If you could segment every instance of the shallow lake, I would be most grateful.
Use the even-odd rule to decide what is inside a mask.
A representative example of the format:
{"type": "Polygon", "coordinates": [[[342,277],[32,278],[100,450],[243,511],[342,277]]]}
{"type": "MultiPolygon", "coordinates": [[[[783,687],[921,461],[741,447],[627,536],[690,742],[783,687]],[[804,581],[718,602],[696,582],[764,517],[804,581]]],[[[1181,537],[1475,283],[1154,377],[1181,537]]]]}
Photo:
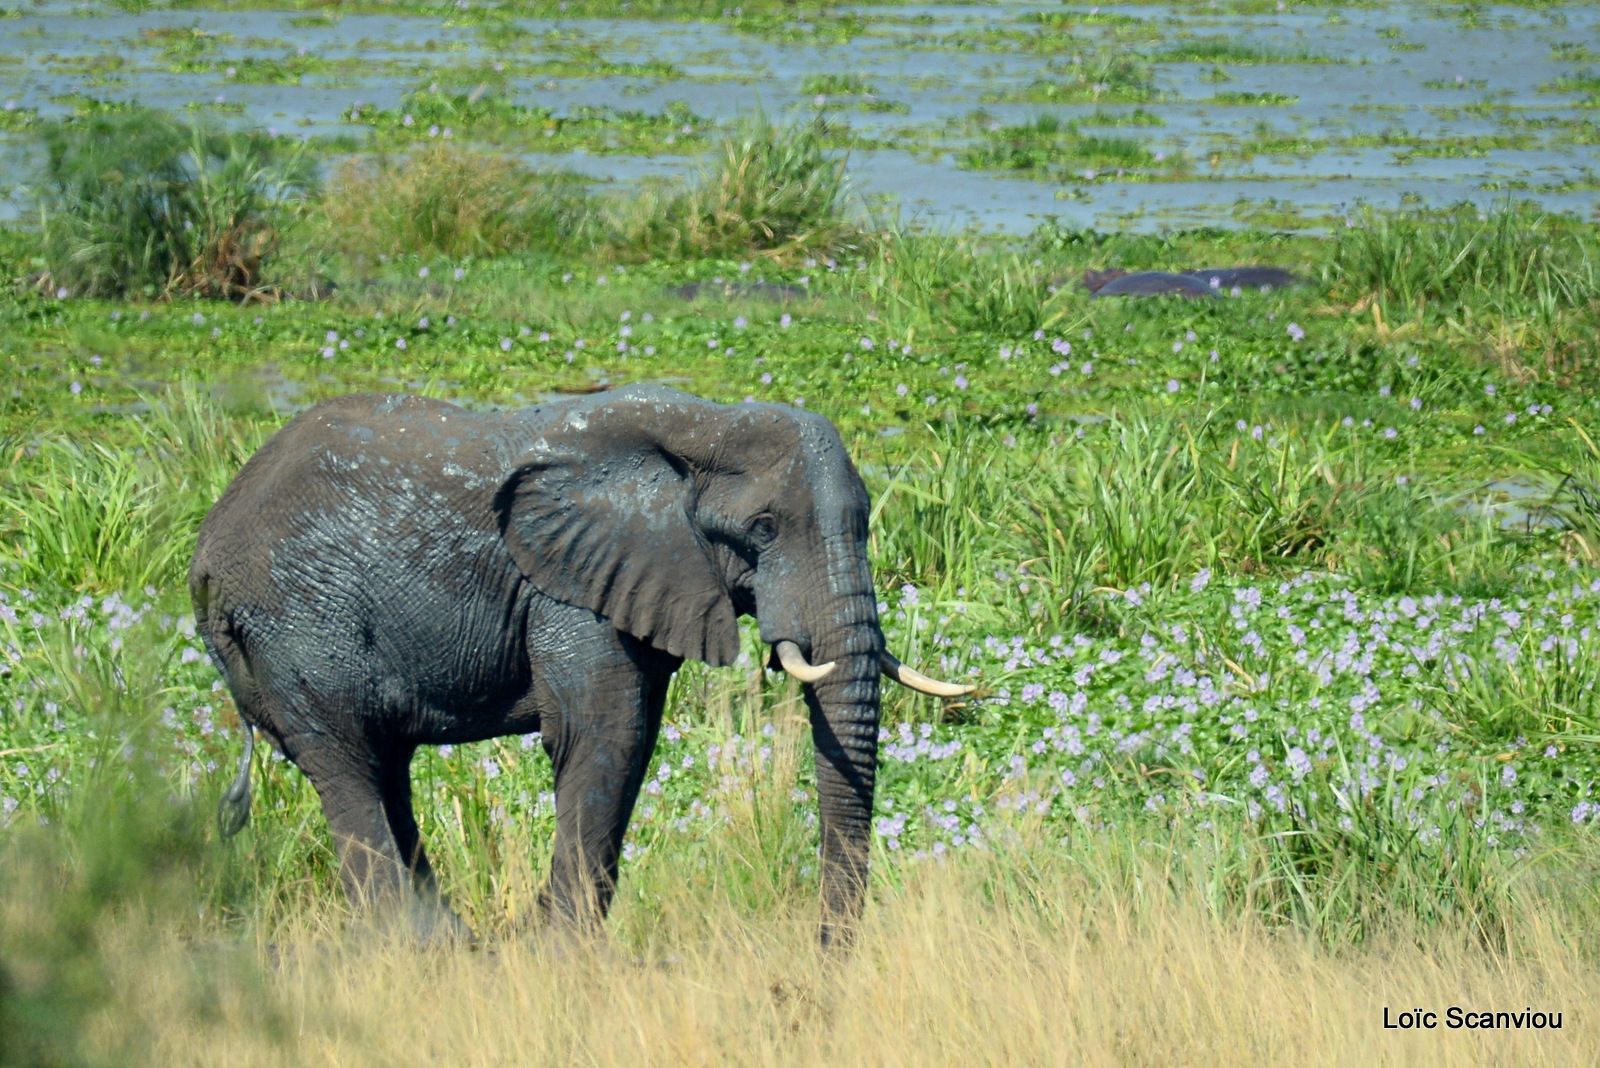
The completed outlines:
{"type": "MultiPolygon", "coordinates": [[[[333,142],[344,153],[374,138],[374,126],[350,119],[351,109],[398,113],[410,93],[431,84],[484,89],[502,102],[563,116],[594,107],[657,117],[681,101],[699,122],[723,125],[750,111],[828,116],[862,198],[893,197],[903,212],[935,225],[1027,230],[1046,215],[1103,228],[1246,223],[1319,228],[1333,225],[1363,201],[1382,207],[1528,198],[1590,218],[1600,209],[1600,6],[1455,6],[1397,2],[1354,5],[1166,4],[1049,5],[1004,0],[988,5],[908,5],[835,9],[826,18],[854,28],[830,38],[796,15],[792,42],[737,18],[683,21],[354,14],[324,18],[291,11],[124,10],[106,3],[33,3],[0,16],[0,218],[27,211],[26,183],[39,156],[28,123],[104,103],[132,101],[333,142]],[[1127,165],[1079,165],[1088,148],[1127,155],[1127,165]],[[1038,119],[1059,121],[1039,136],[1038,119]]],[[[521,138],[504,149],[611,182],[691,170],[707,139],[697,136],[646,155],[635,148],[543,151],[521,138]]]]}

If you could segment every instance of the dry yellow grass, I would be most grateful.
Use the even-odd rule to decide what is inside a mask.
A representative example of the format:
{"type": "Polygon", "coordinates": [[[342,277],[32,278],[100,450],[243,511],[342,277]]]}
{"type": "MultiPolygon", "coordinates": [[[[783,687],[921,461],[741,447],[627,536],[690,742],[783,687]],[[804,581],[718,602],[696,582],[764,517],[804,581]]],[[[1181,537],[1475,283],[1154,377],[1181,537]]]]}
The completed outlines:
{"type": "Polygon", "coordinates": [[[271,955],[172,946],[125,923],[104,949],[114,966],[118,996],[96,1016],[96,1044],[115,1062],[243,1066],[770,1065],[1582,1065],[1600,1064],[1600,1030],[1589,1007],[1600,992],[1600,978],[1563,933],[1536,915],[1519,919],[1510,953],[1490,953],[1465,941],[1393,939],[1355,952],[1329,953],[1285,932],[1216,919],[1179,894],[1147,887],[1132,896],[1098,891],[1067,869],[1031,885],[1051,889],[1029,903],[1000,892],[983,905],[995,860],[930,868],[905,889],[886,894],[871,912],[857,953],[843,964],[820,960],[799,903],[783,923],[736,914],[698,917],[697,928],[718,933],[652,946],[644,963],[619,947],[555,952],[511,941],[485,950],[417,951],[375,937],[286,940],[271,955]],[[1492,1033],[1445,1029],[1442,1012],[1451,1004],[1473,1009],[1562,1011],[1562,1030],[1492,1033]],[[1441,1027],[1418,1033],[1383,1029],[1384,1007],[1395,1013],[1418,1005],[1441,1012],[1441,1027]]]}

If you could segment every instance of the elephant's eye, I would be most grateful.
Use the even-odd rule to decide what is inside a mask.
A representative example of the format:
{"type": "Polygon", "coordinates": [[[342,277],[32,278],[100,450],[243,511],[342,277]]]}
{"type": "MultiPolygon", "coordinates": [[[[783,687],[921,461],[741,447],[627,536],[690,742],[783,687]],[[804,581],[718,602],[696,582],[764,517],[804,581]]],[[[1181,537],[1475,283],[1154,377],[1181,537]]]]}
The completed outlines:
{"type": "Polygon", "coordinates": [[[775,539],[777,535],[776,523],[772,516],[764,514],[756,517],[750,522],[747,528],[748,536],[753,546],[759,550],[767,548],[775,539]]]}

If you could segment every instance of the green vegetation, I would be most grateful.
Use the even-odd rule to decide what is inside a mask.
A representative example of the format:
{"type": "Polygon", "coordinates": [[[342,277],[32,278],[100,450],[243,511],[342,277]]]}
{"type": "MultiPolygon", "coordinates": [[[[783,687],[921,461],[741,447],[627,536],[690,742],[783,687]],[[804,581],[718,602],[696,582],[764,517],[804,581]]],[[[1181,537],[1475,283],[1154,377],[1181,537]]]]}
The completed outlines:
{"type": "Polygon", "coordinates": [[[1076,57],[1067,65],[1053,67],[1049,78],[1037,79],[1021,90],[986,94],[985,101],[1124,103],[1144,103],[1157,99],[1148,66],[1137,57],[1118,53],[1104,54],[1097,53],[1087,59],[1076,57]]]}
{"type": "Polygon", "coordinates": [[[783,127],[760,114],[747,118],[722,144],[700,175],[688,183],[657,183],[619,208],[614,225],[621,245],[650,255],[680,257],[756,254],[781,259],[807,251],[832,251],[851,243],[853,229],[845,220],[845,159],[827,154],[821,122],[783,127]]]}
{"type": "Polygon", "coordinates": [[[1328,270],[1350,295],[1370,293],[1388,309],[1424,309],[1429,305],[1454,309],[1446,321],[1457,335],[1470,340],[1487,323],[1498,323],[1495,346],[1505,360],[1517,361],[1531,354],[1544,361],[1547,375],[1588,348],[1575,335],[1600,303],[1600,244],[1591,228],[1572,225],[1571,220],[1523,207],[1485,215],[1468,206],[1432,215],[1390,216],[1370,214],[1340,239],[1328,270]]]}
{"type": "Polygon", "coordinates": [[[808,95],[861,95],[875,92],[873,86],[865,79],[858,75],[850,74],[819,74],[804,76],[801,85],[801,93],[808,95]]]}
{"type": "MultiPolygon", "coordinates": [[[[0,235],[0,1065],[433,1062],[467,1042],[484,1063],[939,1063],[950,1020],[996,1035],[1007,1063],[1210,1063],[1222,1047],[1268,1064],[1320,1040],[1353,1064],[1396,1055],[1347,1020],[1428,996],[1568,1009],[1550,1059],[1592,1064],[1596,1027],[1577,1011],[1600,989],[1595,883],[1600,819],[1600,245],[1592,222],[1520,204],[1318,218],[1311,234],[1298,206],[1253,194],[1233,210],[1242,228],[1103,233],[1049,220],[1024,237],[933,231],[855,203],[842,149],[867,143],[841,122],[913,83],[886,66],[804,76],[810,122],[757,115],[722,126],[680,104],[558,110],[528,102],[527,79],[616,78],[619,94],[693,96],[690,65],[614,56],[569,26],[533,34],[521,14],[698,19],[770,42],[886,41],[894,14],[694,0],[544,0],[503,10],[450,6],[451,37],[383,59],[411,89],[392,110],[357,104],[324,184],[278,134],[223,132],[90,95],[0,111],[0,132],[47,146],[35,213],[0,235]],[[538,951],[531,913],[554,825],[549,765],[531,736],[422,752],[416,766],[418,817],[452,900],[495,952],[417,954],[372,932],[352,940],[316,796],[283,760],[257,762],[255,820],[238,840],[217,842],[211,813],[239,752],[238,720],[195,638],[183,579],[200,519],[240,465],[294,410],[347,390],[412,389],[473,406],[514,406],[639,381],[664,381],[710,398],[803,404],[837,423],[874,496],[871,549],[889,644],[910,664],[980,684],[975,700],[942,704],[886,688],[871,904],[859,958],[832,973],[814,958],[814,780],[800,694],[747,631],[745,665],[683,668],[672,685],[656,770],[631,830],[612,932],[624,962],[556,960],[538,951]],[[1085,270],[1187,270],[1251,263],[1293,268],[1308,285],[1198,299],[1090,298],[1085,270]],[[686,176],[611,187],[556,168],[574,151],[679,157],[686,176]],[[604,1026],[622,1004],[637,1026],[604,1026]]],[[[1491,98],[1447,113],[1488,118],[1492,132],[1425,139],[1399,126],[1343,138],[1301,133],[1283,113],[1250,114],[1215,156],[1164,153],[1133,127],[1175,126],[1163,143],[1198,145],[1183,117],[1162,119],[1154,63],[1198,63],[1217,105],[1290,105],[1292,92],[1229,92],[1230,66],[1333,61],[1216,36],[1174,38],[1167,21],[1085,8],[939,35],[923,13],[893,25],[894,46],[1034,63],[996,95],[1056,107],[1024,120],[978,112],[942,125],[933,146],[967,167],[1047,178],[1095,196],[1090,180],[1187,180],[1231,157],[1383,147],[1402,162],[1596,141],[1595,122],[1491,98]]],[[[352,65],[194,26],[151,31],[158,67],[253,84],[342,77],[352,65]]],[[[130,66],[99,43],[48,68],[109,85],[130,66]]],[[[351,4],[302,25],[361,11],[441,13],[435,3],[351,4]]],[[[878,122],[880,143],[927,146],[927,128],[878,122]]],[[[1461,1058],[1512,1064],[1527,1051],[1486,1040],[1461,1058]]],[[[1593,73],[1573,70],[1544,88],[1593,97],[1593,73]]],[[[1221,10],[1277,18],[1277,0],[1238,0],[1221,10]]],[[[1588,46],[1555,44],[1559,61],[1591,63],[1588,46]]],[[[1425,89],[1488,91],[1484,82],[1443,79],[1425,89]]]]}
{"type": "Polygon", "coordinates": [[[983,141],[957,155],[961,167],[1059,175],[1068,172],[1086,172],[1089,178],[1096,172],[1114,171],[1119,178],[1128,172],[1181,170],[1187,165],[1180,155],[1154,151],[1135,140],[1082,134],[1078,127],[1051,113],[1042,114],[1027,124],[999,128],[982,112],[973,115],[970,124],[984,131],[983,141]]]}
{"type": "Polygon", "coordinates": [[[1327,63],[1335,61],[1307,50],[1287,51],[1265,48],[1230,37],[1207,37],[1190,39],[1163,49],[1150,57],[1153,62],[1194,62],[1241,65],[1308,63],[1327,63]]]}
{"type": "Polygon", "coordinates": [[[451,257],[490,256],[536,249],[551,252],[591,245],[598,220],[587,183],[573,176],[528,168],[497,154],[455,150],[439,142],[412,155],[346,163],[334,180],[322,206],[331,231],[351,258],[408,253],[451,257]]]}
{"type": "Polygon", "coordinates": [[[283,157],[270,139],[254,135],[211,133],[199,127],[183,127],[156,113],[131,108],[43,128],[48,159],[40,205],[47,287],[85,296],[153,296],[179,293],[248,299],[272,286],[262,266],[277,246],[279,222],[288,205],[309,189],[311,172],[298,153],[283,157]]]}
{"type": "Polygon", "coordinates": [[[1299,102],[1299,96],[1274,92],[1222,91],[1215,94],[1211,99],[1213,103],[1227,105],[1259,106],[1264,105],[1291,105],[1299,102]]]}
{"type": "MultiPolygon", "coordinates": [[[[331,851],[312,791],[279,760],[258,766],[255,822],[232,846],[211,842],[209,812],[237,751],[236,722],[187,621],[183,574],[199,519],[244,458],[282,420],[282,401],[398,384],[479,404],[661,378],[714,398],[801,401],[839,423],[875,495],[872,548],[890,643],[910,661],[984,686],[979,700],[943,708],[901,690],[886,693],[873,915],[892,925],[936,872],[981,879],[1007,911],[1090,864],[1107,887],[1150,878],[1211,923],[1300,932],[1314,948],[1469,942],[1492,956],[1524,942],[1532,914],[1589,922],[1594,765],[1597,493],[1593,231],[1531,210],[1358,217],[1327,240],[1263,232],[1108,235],[1047,225],[1023,241],[859,228],[824,254],[795,239],[839,231],[840,185],[812,130],[750,120],[708,176],[635,205],[630,232],[598,201],[539,215],[562,192],[517,169],[434,147],[388,186],[423,224],[382,215],[372,175],[335,180],[311,213],[338,287],[326,300],[267,305],[57,299],[20,284],[0,301],[0,358],[16,391],[0,403],[8,467],[0,486],[1,830],[6,888],[49,879],[57,898],[7,890],[0,945],[13,984],[2,1008],[34,1050],[75,1051],[89,1014],[147,1018],[146,989],[188,1007],[173,1026],[288,1043],[276,1005],[246,1022],[226,1006],[266,994],[240,937],[297,945],[342,923],[331,851]],[[1320,279],[1311,288],[1196,302],[1092,300],[1073,283],[1082,268],[1188,267],[1274,261],[1320,279]],[[713,278],[784,283],[803,294],[777,305],[752,296],[687,306],[668,287],[713,278]],[[221,944],[214,972],[170,962],[173,931],[189,946],[221,944]],[[555,219],[616,227],[559,242],[555,219]],[[1531,493],[1513,513],[1491,480],[1531,493]]],[[[632,829],[615,937],[641,953],[697,952],[729,929],[807,932],[814,885],[809,759],[790,682],[759,669],[686,666],[672,688],[658,774],[632,829]]],[[[420,820],[455,903],[485,936],[507,946],[524,931],[553,824],[548,765],[528,738],[422,753],[416,774],[420,820]]],[[[19,279],[45,250],[41,234],[0,233],[0,266],[19,279]]]]}
{"type": "Polygon", "coordinates": [[[558,117],[552,109],[517,105],[492,91],[486,81],[470,89],[455,90],[434,84],[408,94],[400,106],[390,111],[356,105],[345,113],[346,120],[375,128],[380,145],[402,147],[461,137],[492,137],[505,148],[520,143],[526,150],[552,152],[582,148],[595,152],[663,153],[692,151],[704,145],[710,124],[679,102],[656,114],[579,106],[558,117]]]}
{"type": "Polygon", "coordinates": [[[1562,76],[1550,84],[1540,87],[1542,91],[1556,93],[1571,93],[1584,94],[1579,106],[1592,107],[1600,107],[1600,72],[1590,69],[1562,76]]]}
{"type": "Polygon", "coordinates": [[[1136,107],[1129,111],[1109,112],[1099,108],[1093,113],[1078,120],[1081,126],[1128,126],[1159,127],[1165,125],[1165,119],[1144,109],[1136,107]]]}

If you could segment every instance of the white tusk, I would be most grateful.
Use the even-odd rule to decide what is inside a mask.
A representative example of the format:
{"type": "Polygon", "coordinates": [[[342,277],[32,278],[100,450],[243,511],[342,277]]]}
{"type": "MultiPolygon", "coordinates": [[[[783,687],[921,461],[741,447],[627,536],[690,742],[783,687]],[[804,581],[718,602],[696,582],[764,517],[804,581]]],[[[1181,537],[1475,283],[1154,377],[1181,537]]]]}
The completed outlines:
{"type": "Polygon", "coordinates": [[[977,686],[947,683],[929,677],[903,664],[889,652],[883,651],[881,662],[883,674],[889,678],[908,688],[927,695],[941,697],[955,697],[967,695],[975,691],[977,686]]]}
{"type": "Polygon", "coordinates": [[[815,683],[828,676],[835,666],[834,662],[814,666],[809,664],[797,645],[790,641],[779,641],[775,647],[780,662],[785,672],[804,683],[815,683]]]}

